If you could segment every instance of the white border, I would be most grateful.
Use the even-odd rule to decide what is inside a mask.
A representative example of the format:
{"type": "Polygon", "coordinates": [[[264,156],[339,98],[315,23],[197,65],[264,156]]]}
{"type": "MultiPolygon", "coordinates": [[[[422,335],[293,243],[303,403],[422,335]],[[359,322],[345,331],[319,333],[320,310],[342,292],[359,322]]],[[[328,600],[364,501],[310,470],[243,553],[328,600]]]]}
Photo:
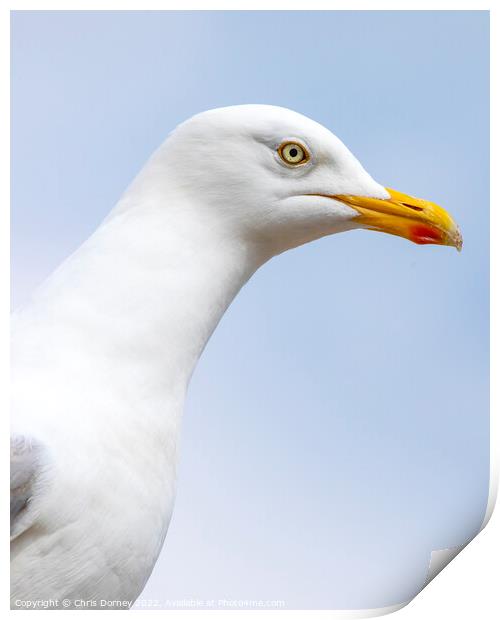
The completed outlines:
{"type": "Polygon", "coordinates": [[[411,2],[404,0],[395,0],[375,3],[368,0],[354,0],[350,1],[332,0],[257,0],[253,1],[243,0],[176,0],[145,0],[141,2],[137,0],[89,0],[85,2],[81,0],[53,0],[42,3],[34,1],[10,0],[8,10],[161,10],[302,10],[306,11],[317,10],[401,10],[468,10],[472,11],[485,10],[491,10],[493,5],[491,1],[478,0],[474,2],[467,0],[458,0],[454,2],[450,0],[422,0],[418,2],[411,2]]]}
{"type": "MultiPolygon", "coordinates": [[[[6,87],[2,92],[9,93],[9,10],[271,10],[490,10],[491,20],[491,110],[499,110],[498,83],[498,12],[491,2],[437,1],[423,0],[417,3],[399,1],[376,3],[364,1],[341,2],[332,0],[273,0],[248,2],[231,0],[208,2],[192,0],[181,2],[154,0],[137,0],[71,2],[67,0],[45,3],[13,1],[1,11],[0,34],[1,47],[0,66],[6,87]]],[[[500,617],[500,597],[496,596],[500,561],[500,518],[496,510],[488,528],[477,536],[460,554],[460,560],[454,562],[403,609],[396,614],[399,619],[452,617],[457,620],[475,618],[486,620],[500,617]]],[[[0,267],[2,320],[0,325],[0,370],[4,378],[8,377],[9,266],[9,170],[9,100],[4,97],[0,100],[3,154],[0,170],[0,188],[4,208],[0,210],[0,267]]],[[[269,615],[290,618],[318,617],[345,618],[373,617],[369,610],[345,612],[327,611],[190,611],[142,611],[133,614],[165,613],[170,618],[181,616],[187,620],[191,615],[219,618],[222,612],[225,618],[258,616],[259,620],[269,615]]],[[[492,379],[491,398],[491,425],[490,429],[491,461],[490,496],[483,526],[487,524],[492,514],[498,487],[498,452],[493,440],[498,431],[497,389],[492,379]]],[[[499,314],[497,285],[498,275],[496,270],[498,255],[494,236],[498,230],[495,207],[498,203],[497,175],[493,174],[491,180],[491,312],[492,318],[499,314]]],[[[496,322],[492,319],[491,330],[491,378],[500,376],[497,351],[498,333],[496,322]]],[[[491,116],[491,171],[500,170],[495,138],[498,128],[495,114],[491,116]]],[[[2,598],[4,609],[8,608],[9,593],[8,579],[2,581],[2,598]]],[[[3,411],[8,411],[8,390],[0,390],[0,403],[3,411]]],[[[4,415],[2,419],[5,426],[3,436],[7,453],[8,421],[4,415]]],[[[1,559],[7,564],[8,550],[5,541],[1,559]]],[[[375,612],[390,613],[395,608],[386,608],[375,612]]],[[[6,532],[8,516],[2,511],[6,532]]],[[[1,472],[7,478],[8,462],[1,472]]],[[[66,611],[61,618],[69,616],[76,612],[66,611]]]]}
{"type": "MultiPolygon", "coordinates": [[[[0,389],[0,410],[5,413],[1,417],[2,427],[2,454],[5,455],[4,465],[1,469],[3,487],[6,491],[9,477],[10,457],[10,447],[8,437],[10,437],[8,416],[9,406],[9,394],[6,388],[9,384],[9,344],[10,286],[10,241],[9,237],[10,225],[10,93],[10,82],[9,78],[10,68],[9,48],[10,40],[10,26],[8,17],[2,9],[2,18],[0,22],[0,69],[4,87],[1,91],[0,104],[0,125],[1,129],[0,140],[1,149],[0,176],[1,207],[0,212],[0,306],[1,310],[0,333],[0,375],[4,389],[0,389]]],[[[3,568],[8,566],[9,551],[7,536],[2,537],[1,558],[3,568]]],[[[7,579],[1,579],[1,601],[5,604],[9,599],[9,584],[7,579]]],[[[2,509],[0,513],[3,532],[7,533],[9,516],[6,509],[2,509]]],[[[3,573],[8,575],[8,569],[3,573]]]]}

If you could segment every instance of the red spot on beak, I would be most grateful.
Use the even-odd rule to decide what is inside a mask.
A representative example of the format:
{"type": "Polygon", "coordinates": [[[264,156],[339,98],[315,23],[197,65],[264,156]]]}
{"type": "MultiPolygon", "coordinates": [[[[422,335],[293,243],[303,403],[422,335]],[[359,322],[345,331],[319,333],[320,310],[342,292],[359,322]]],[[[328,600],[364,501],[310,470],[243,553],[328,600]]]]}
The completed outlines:
{"type": "Polygon", "coordinates": [[[423,225],[419,224],[411,227],[410,230],[411,240],[418,244],[442,244],[444,237],[443,232],[436,228],[427,225],[423,225]]]}

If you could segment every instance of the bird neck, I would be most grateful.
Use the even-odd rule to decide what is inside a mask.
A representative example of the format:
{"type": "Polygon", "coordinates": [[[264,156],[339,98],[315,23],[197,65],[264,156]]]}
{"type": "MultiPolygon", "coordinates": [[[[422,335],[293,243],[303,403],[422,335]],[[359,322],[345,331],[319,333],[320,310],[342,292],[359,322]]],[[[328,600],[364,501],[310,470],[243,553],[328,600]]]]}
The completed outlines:
{"type": "Polygon", "coordinates": [[[144,388],[158,386],[161,392],[185,390],[195,365],[205,345],[226,309],[242,286],[267,257],[212,222],[207,222],[195,206],[174,202],[163,192],[160,197],[143,196],[132,189],[124,198],[92,236],[49,279],[39,292],[38,299],[46,301],[55,330],[63,330],[65,341],[85,354],[106,363],[130,385],[137,376],[144,388]]]}

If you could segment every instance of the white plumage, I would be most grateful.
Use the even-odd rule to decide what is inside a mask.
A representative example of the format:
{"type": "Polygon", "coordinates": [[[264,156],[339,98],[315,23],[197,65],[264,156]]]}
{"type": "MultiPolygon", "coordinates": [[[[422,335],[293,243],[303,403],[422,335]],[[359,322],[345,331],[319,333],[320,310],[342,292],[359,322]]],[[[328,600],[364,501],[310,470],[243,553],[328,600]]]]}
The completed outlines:
{"type": "Polygon", "coordinates": [[[325,235],[367,225],[357,209],[335,196],[370,196],[389,203],[390,193],[370,177],[344,145],[324,127],[292,111],[267,105],[229,107],[199,114],[177,128],[152,157],[96,232],[36,291],[30,304],[18,311],[13,318],[12,376],[13,458],[12,599],[104,599],[135,600],[143,588],[162,547],[173,508],[178,435],[186,390],[194,367],[206,343],[228,305],[255,270],[275,254],[325,235]],[[281,159],[280,144],[302,144],[310,160],[297,166],[281,159]]]}

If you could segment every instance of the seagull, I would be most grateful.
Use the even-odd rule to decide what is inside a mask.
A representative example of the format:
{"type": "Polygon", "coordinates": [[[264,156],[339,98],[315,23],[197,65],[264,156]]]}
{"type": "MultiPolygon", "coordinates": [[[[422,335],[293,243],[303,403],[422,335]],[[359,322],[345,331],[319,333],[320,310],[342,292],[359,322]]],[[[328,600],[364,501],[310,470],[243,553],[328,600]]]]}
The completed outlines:
{"type": "Polygon", "coordinates": [[[97,230],[35,291],[30,301],[12,316],[11,547],[11,608],[36,608],[40,601],[55,601],[66,608],[103,607],[112,600],[129,607],[140,595],[161,551],[173,510],[179,434],[186,392],[195,366],[207,342],[229,304],[257,269],[277,254],[328,235],[361,228],[400,236],[419,244],[437,244],[462,249],[461,233],[450,215],[438,205],[379,185],[338,138],[319,123],[288,109],[267,105],[240,105],[204,111],[179,125],[153,154],[97,230]]]}

